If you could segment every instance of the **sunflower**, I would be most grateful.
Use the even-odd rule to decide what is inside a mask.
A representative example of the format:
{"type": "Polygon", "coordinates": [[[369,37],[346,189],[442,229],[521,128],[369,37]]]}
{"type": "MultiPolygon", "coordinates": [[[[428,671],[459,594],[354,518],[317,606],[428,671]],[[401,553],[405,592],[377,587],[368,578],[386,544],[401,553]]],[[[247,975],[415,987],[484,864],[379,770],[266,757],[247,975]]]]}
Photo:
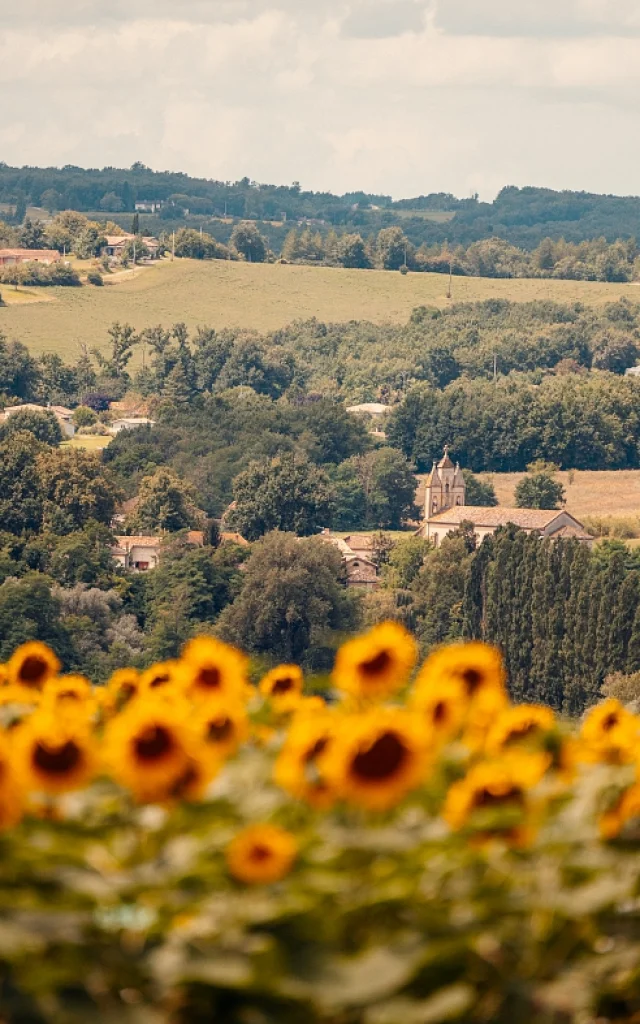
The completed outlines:
{"type": "Polygon", "coordinates": [[[22,786],[22,780],[16,768],[15,755],[6,735],[0,734],[0,831],[8,828],[18,823],[22,816],[24,796],[22,786]]]}
{"type": "Polygon", "coordinates": [[[603,839],[609,840],[617,837],[629,821],[640,821],[640,782],[636,782],[633,786],[626,790],[614,806],[602,815],[599,822],[600,834],[603,839]]]}
{"type": "Polygon", "coordinates": [[[154,693],[158,691],[174,691],[184,689],[187,678],[182,663],[176,659],[155,663],[140,675],[140,693],[154,693]]]}
{"type": "Polygon", "coordinates": [[[175,800],[198,801],[203,799],[210,784],[218,773],[222,764],[222,758],[203,743],[192,740],[189,744],[189,754],[186,766],[181,774],[166,793],[166,800],[175,800]]]}
{"type": "Polygon", "coordinates": [[[125,668],[114,671],[106,685],[104,695],[104,708],[111,712],[120,711],[133,698],[139,694],[141,685],[139,672],[133,668],[125,668]]]}
{"type": "Polygon", "coordinates": [[[587,715],[583,723],[580,734],[581,744],[581,754],[584,760],[592,762],[603,762],[613,764],[622,764],[633,763],[637,758],[638,740],[640,733],[640,720],[630,712],[616,699],[609,698],[592,709],[587,715]]]}
{"type": "Polygon", "coordinates": [[[411,706],[426,722],[429,732],[433,734],[435,739],[446,740],[458,734],[463,724],[467,707],[467,702],[462,680],[454,678],[449,678],[442,683],[437,690],[431,687],[416,687],[411,699],[411,706]]]}
{"type": "Polygon", "coordinates": [[[350,715],[343,718],[326,750],[318,759],[319,771],[330,787],[343,799],[372,810],[385,810],[395,805],[412,789],[416,788],[424,779],[428,764],[427,746],[428,738],[423,721],[416,715],[404,709],[392,708],[381,708],[357,715],[350,715]]]}
{"type": "Polygon", "coordinates": [[[500,652],[495,648],[480,642],[454,644],[442,647],[431,654],[423,666],[416,681],[415,690],[416,695],[432,692],[438,693],[443,685],[453,679],[462,684],[464,696],[470,707],[477,705],[490,695],[494,698],[493,704],[507,704],[504,666],[500,652]]]}
{"type": "Polygon", "coordinates": [[[8,670],[6,664],[0,664],[0,687],[6,686],[9,681],[8,670]]]}
{"type": "Polygon", "coordinates": [[[140,801],[165,800],[184,777],[190,762],[189,751],[194,739],[181,714],[176,713],[176,706],[163,700],[149,698],[141,702],[135,701],[120,714],[110,720],[105,730],[104,743],[105,762],[114,778],[125,787],[131,790],[140,801]]]}
{"type": "Polygon", "coordinates": [[[331,806],[335,799],[335,794],[319,769],[319,759],[328,753],[335,727],[335,722],[329,712],[312,715],[300,715],[296,717],[287,734],[285,743],[274,766],[274,781],[282,788],[298,799],[304,800],[316,808],[325,809],[331,806]]]}
{"type": "Polygon", "coordinates": [[[280,827],[266,824],[259,824],[247,828],[236,836],[228,846],[226,852],[226,858],[230,874],[239,881],[251,884],[263,884],[277,882],[289,873],[298,853],[298,845],[294,836],[280,827]]]}
{"type": "Polygon", "coordinates": [[[281,711],[292,710],[299,706],[304,682],[303,674],[299,666],[284,664],[273,669],[262,678],[259,684],[259,690],[263,697],[271,700],[276,710],[281,711]]]}
{"type": "Polygon", "coordinates": [[[481,762],[473,766],[465,777],[451,786],[446,797],[443,813],[444,818],[454,831],[468,826],[486,838],[501,835],[517,843],[526,833],[527,818],[531,808],[529,792],[541,779],[549,762],[545,755],[513,753],[497,761],[481,762]]]}
{"type": "Polygon", "coordinates": [[[516,746],[534,746],[539,747],[547,735],[555,729],[555,717],[552,709],[544,706],[524,704],[505,708],[489,730],[486,741],[486,751],[488,756],[498,756],[505,751],[516,746]]]}
{"type": "Polygon", "coordinates": [[[208,748],[222,758],[233,754],[247,738],[249,730],[247,714],[243,704],[238,701],[227,701],[214,697],[203,703],[196,712],[193,722],[194,729],[208,748]]]}
{"type": "Polygon", "coordinates": [[[98,702],[94,694],[92,685],[86,678],[80,675],[68,675],[51,680],[46,684],[43,694],[43,707],[69,713],[83,714],[89,717],[95,713],[98,707],[98,702]]]}
{"type": "Polygon", "coordinates": [[[211,637],[201,636],[193,639],[187,643],[182,653],[182,663],[187,691],[194,698],[205,698],[213,695],[238,699],[243,699],[247,691],[247,657],[239,651],[211,637]]]}
{"type": "Polygon", "coordinates": [[[367,633],[344,644],[338,651],[332,677],[337,688],[355,697],[381,699],[401,689],[407,681],[415,664],[417,653],[417,646],[414,638],[401,624],[389,621],[375,627],[367,633]]]}
{"type": "Polygon", "coordinates": [[[85,720],[57,714],[50,710],[40,710],[16,730],[14,750],[16,761],[28,790],[53,794],[57,794],[82,788],[90,782],[96,770],[95,741],[85,720]]]}
{"type": "Polygon", "coordinates": [[[42,690],[47,681],[53,677],[59,672],[61,665],[59,660],[53,651],[45,644],[38,641],[32,641],[22,645],[16,650],[7,663],[6,668],[9,683],[23,686],[31,689],[42,690]]]}

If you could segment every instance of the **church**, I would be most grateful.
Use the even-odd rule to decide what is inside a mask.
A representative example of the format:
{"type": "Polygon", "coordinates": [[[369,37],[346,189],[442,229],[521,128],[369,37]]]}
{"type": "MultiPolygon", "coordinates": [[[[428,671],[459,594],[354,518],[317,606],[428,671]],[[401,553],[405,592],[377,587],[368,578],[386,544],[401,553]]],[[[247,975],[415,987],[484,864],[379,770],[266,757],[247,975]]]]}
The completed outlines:
{"type": "Polygon", "coordinates": [[[537,533],[541,536],[556,539],[574,538],[583,543],[592,544],[594,539],[585,530],[582,524],[566,510],[546,510],[519,508],[472,506],[466,505],[466,488],[463,473],[458,463],[454,464],[449,455],[449,447],[445,446],[443,458],[437,463],[434,459],[433,467],[426,482],[425,519],[418,535],[432,541],[436,547],[447,534],[458,529],[463,522],[472,523],[478,543],[502,526],[513,524],[528,533],[537,533]]]}

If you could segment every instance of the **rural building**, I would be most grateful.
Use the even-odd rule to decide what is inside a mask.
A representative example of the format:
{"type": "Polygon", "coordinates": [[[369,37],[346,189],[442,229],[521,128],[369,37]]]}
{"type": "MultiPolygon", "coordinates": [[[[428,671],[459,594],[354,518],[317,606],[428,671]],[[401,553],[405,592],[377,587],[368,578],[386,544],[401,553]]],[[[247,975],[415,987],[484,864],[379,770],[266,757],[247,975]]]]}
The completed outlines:
{"type": "MultiPolygon", "coordinates": [[[[156,567],[159,562],[161,547],[167,536],[146,536],[142,535],[130,536],[121,536],[116,536],[116,544],[111,548],[112,555],[117,565],[124,569],[136,572],[145,572],[156,567]]],[[[187,542],[193,546],[204,547],[204,535],[202,531],[189,531],[187,535],[187,542]]]]}
{"type": "Polygon", "coordinates": [[[471,523],[478,542],[495,533],[498,528],[512,524],[528,533],[534,533],[554,539],[574,538],[584,543],[591,544],[593,539],[578,520],[565,510],[544,510],[520,508],[472,506],[465,505],[466,491],[464,478],[459,465],[451,462],[446,445],[444,455],[439,464],[435,462],[426,483],[425,504],[425,520],[417,534],[430,540],[437,546],[447,534],[458,529],[463,522],[471,523]]]}
{"type": "Polygon", "coordinates": [[[347,587],[357,587],[369,589],[377,589],[379,582],[377,565],[371,557],[373,546],[373,538],[369,536],[359,536],[353,535],[344,539],[336,537],[326,528],[320,535],[321,538],[336,547],[341,553],[346,572],[347,582],[347,587]]]}
{"type": "Polygon", "coordinates": [[[60,426],[63,436],[68,439],[72,438],[75,434],[75,426],[73,420],[73,411],[65,407],[57,405],[43,406],[31,403],[26,403],[21,405],[6,407],[1,415],[2,419],[7,419],[12,415],[21,411],[30,411],[38,413],[50,412],[54,414],[60,426]]]}
{"type": "Polygon", "coordinates": [[[124,417],[114,420],[109,428],[113,434],[117,434],[123,430],[131,430],[143,426],[151,426],[155,425],[155,421],[146,417],[124,417]]]}
{"type": "Polygon", "coordinates": [[[49,265],[60,262],[62,258],[60,253],[56,250],[35,250],[12,248],[0,249],[0,267],[29,263],[40,263],[45,265],[49,265]]]}
{"type": "Polygon", "coordinates": [[[162,208],[163,204],[162,200],[140,200],[135,202],[135,211],[141,213],[150,213],[152,214],[158,211],[162,208]]]}
{"type": "MultiPolygon", "coordinates": [[[[136,236],[129,233],[121,236],[115,236],[111,235],[105,236],[106,244],[102,250],[102,254],[115,261],[121,260],[128,245],[135,240],[136,236]]],[[[152,259],[157,258],[160,250],[160,242],[155,237],[145,237],[141,240],[148,251],[148,257],[152,259]]]]}

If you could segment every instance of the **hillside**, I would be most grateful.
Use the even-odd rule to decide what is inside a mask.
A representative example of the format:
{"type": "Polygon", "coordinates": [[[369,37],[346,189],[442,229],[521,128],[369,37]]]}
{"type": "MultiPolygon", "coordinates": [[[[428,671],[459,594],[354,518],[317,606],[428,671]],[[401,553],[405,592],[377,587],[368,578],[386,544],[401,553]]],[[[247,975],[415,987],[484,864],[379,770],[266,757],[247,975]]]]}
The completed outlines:
{"type": "MultiPolygon", "coordinates": [[[[416,305],[448,306],[446,276],[436,274],[410,274],[405,277],[397,273],[234,262],[180,260],[173,263],[166,261],[102,288],[21,290],[17,292],[7,286],[1,290],[8,305],[0,308],[0,331],[29,345],[34,352],[54,351],[70,359],[77,358],[80,343],[103,347],[107,328],[113,321],[127,322],[140,329],[152,323],[171,324],[182,320],[192,327],[205,323],[215,327],[241,327],[269,331],[294,321],[314,317],[329,322],[366,320],[377,323],[406,321],[416,305]]],[[[457,278],[453,282],[453,301],[466,302],[495,297],[520,301],[549,298],[559,302],[579,301],[594,306],[626,297],[640,302],[640,291],[636,285],[546,280],[457,278]]]]}
{"type": "MultiPolygon", "coordinates": [[[[331,226],[355,229],[365,234],[399,223],[414,244],[443,242],[466,244],[488,237],[499,237],[530,250],[546,237],[576,242],[601,237],[610,240],[640,236],[640,198],[531,187],[501,189],[493,202],[480,202],[477,196],[460,199],[448,193],[434,193],[394,201],[391,196],[355,192],[342,195],[304,190],[297,181],[291,185],[261,184],[247,177],[235,182],[191,177],[187,174],[164,171],[158,173],[138,162],[128,169],[108,167],[102,169],[13,167],[0,162],[0,205],[18,206],[22,212],[31,206],[55,210],[101,211],[106,215],[131,214],[137,201],[162,202],[161,214],[143,218],[146,226],[154,231],[196,220],[221,230],[220,218],[245,218],[261,221],[271,245],[279,248],[288,226],[299,221],[310,221],[325,231],[331,226]]],[[[226,241],[224,229],[219,239],[226,241]]]]}

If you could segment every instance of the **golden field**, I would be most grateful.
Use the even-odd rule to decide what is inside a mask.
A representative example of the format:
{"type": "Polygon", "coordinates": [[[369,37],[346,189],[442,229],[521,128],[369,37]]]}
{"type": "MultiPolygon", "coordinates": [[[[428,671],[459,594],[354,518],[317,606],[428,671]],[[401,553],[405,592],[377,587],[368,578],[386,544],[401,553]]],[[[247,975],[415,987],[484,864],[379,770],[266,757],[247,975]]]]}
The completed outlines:
{"type": "MultiPolygon", "coordinates": [[[[15,291],[10,285],[1,289],[6,306],[0,307],[0,329],[10,337],[20,339],[36,352],[55,351],[67,358],[76,358],[81,344],[104,347],[108,327],[113,321],[128,322],[138,329],[151,324],[184,321],[193,329],[199,324],[270,331],[296,320],[317,317],[330,323],[359,319],[381,322],[403,322],[418,304],[447,306],[447,275],[415,274],[404,276],[394,272],[349,270],[273,264],[261,265],[218,261],[167,260],[124,277],[107,277],[105,287],[35,289],[15,291]]],[[[522,301],[541,299],[583,302],[596,305],[624,297],[640,302],[640,292],[636,285],[542,280],[510,280],[455,278],[452,299],[457,302],[482,300],[494,297],[522,301]]]]}

